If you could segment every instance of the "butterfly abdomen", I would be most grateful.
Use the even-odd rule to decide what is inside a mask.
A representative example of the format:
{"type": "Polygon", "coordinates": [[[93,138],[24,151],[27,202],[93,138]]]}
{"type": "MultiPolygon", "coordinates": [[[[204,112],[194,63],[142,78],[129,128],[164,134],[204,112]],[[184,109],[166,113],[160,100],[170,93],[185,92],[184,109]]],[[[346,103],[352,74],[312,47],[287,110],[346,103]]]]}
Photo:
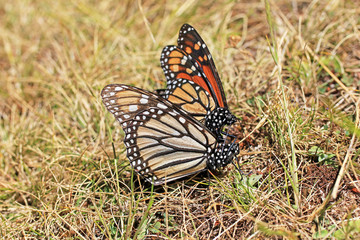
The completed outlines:
{"type": "Polygon", "coordinates": [[[227,166],[228,164],[232,162],[233,158],[238,154],[239,154],[239,146],[237,143],[233,142],[228,144],[223,143],[219,143],[217,146],[214,150],[207,162],[207,168],[210,170],[215,170],[219,168],[227,166]]]}

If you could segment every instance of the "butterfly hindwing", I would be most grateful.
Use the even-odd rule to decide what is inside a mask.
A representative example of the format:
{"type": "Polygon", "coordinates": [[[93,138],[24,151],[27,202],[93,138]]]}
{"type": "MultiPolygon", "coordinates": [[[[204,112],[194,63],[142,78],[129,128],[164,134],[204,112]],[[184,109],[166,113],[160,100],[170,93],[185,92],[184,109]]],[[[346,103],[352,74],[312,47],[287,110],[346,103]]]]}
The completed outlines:
{"type": "Polygon", "coordinates": [[[157,94],[168,100],[172,103],[176,105],[194,117],[198,120],[204,119],[206,115],[210,114],[210,112],[214,110],[215,104],[212,98],[207,91],[192,81],[185,79],[174,79],[170,84],[166,90],[158,90],[157,94]]]}

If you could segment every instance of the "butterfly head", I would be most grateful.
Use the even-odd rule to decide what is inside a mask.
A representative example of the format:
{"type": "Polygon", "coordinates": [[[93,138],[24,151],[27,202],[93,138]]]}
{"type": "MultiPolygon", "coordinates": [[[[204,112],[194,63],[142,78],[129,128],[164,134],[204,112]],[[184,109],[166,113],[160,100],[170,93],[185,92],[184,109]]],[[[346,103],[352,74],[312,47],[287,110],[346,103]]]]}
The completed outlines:
{"type": "Polygon", "coordinates": [[[237,121],[238,119],[227,109],[224,110],[224,114],[226,117],[225,124],[227,125],[231,125],[237,121]]]}

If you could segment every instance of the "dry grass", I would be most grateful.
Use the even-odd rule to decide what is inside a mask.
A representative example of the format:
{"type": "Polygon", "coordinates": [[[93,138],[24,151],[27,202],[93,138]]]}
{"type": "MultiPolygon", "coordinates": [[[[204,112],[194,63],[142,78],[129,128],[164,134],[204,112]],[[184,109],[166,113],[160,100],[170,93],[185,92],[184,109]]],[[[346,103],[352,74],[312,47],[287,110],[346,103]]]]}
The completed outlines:
{"type": "Polygon", "coordinates": [[[310,1],[270,1],[269,5],[259,1],[120,1],[36,1],[14,0],[0,3],[0,28],[1,32],[0,53],[0,167],[0,236],[5,239],[16,238],[145,239],[246,239],[298,239],[359,238],[360,226],[359,138],[360,84],[360,10],[358,1],[310,1]],[[251,133],[242,143],[241,160],[243,171],[250,173],[242,178],[231,165],[212,178],[211,186],[207,189],[207,176],[202,175],[153,189],[132,175],[122,142],[123,134],[113,117],[106,113],[100,98],[100,90],[108,83],[132,84],[148,90],[163,87],[164,79],[159,62],[160,52],[165,45],[175,44],[179,28],[185,21],[195,26],[206,41],[215,59],[232,111],[243,120],[234,131],[241,139],[251,133]]]}

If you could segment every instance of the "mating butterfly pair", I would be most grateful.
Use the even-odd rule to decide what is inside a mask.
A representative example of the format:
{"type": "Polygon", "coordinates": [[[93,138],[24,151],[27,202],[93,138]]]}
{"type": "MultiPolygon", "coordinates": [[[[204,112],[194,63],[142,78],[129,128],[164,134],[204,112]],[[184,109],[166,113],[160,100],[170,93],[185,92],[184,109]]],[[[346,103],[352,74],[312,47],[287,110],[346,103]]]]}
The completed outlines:
{"type": "Polygon", "coordinates": [[[163,49],[160,61],[167,80],[167,88],[160,90],[156,94],[138,88],[120,84],[110,84],[103,89],[101,94],[106,107],[120,123],[125,133],[124,142],[131,165],[137,173],[148,181],[156,185],[175,180],[207,169],[212,170],[225,166],[230,163],[239,151],[239,145],[233,141],[228,142],[222,131],[223,126],[232,124],[237,120],[228,109],[225,96],[220,79],[209,51],[204,42],[194,28],[185,23],[179,32],[178,46],[168,46],[163,49]]]}

